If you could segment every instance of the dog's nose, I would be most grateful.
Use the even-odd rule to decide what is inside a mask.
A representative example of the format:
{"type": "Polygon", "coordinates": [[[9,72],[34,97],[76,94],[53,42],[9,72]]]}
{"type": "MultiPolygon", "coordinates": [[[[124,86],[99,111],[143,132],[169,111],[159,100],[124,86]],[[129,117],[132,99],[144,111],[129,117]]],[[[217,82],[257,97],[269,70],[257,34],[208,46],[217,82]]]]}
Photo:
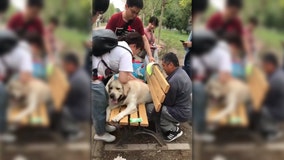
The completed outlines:
{"type": "Polygon", "coordinates": [[[113,98],[115,97],[114,94],[110,94],[110,98],[114,99],[113,98]]]}

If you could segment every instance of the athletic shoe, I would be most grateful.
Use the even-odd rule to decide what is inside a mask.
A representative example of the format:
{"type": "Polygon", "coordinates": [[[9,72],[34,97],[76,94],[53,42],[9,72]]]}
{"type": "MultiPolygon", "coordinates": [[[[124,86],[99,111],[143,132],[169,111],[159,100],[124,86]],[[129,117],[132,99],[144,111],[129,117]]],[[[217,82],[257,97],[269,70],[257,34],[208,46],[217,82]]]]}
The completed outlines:
{"type": "Polygon", "coordinates": [[[94,140],[99,140],[107,142],[111,142],[115,141],[116,137],[106,132],[104,135],[100,136],[96,134],[95,133],[94,140]]]}
{"type": "Polygon", "coordinates": [[[116,127],[111,125],[106,125],[105,129],[106,129],[107,132],[114,132],[116,129],[116,127]]]}
{"type": "Polygon", "coordinates": [[[180,137],[181,135],[182,137],[183,131],[182,132],[178,126],[176,130],[177,131],[168,131],[165,136],[164,139],[166,142],[171,142],[180,137]]]}

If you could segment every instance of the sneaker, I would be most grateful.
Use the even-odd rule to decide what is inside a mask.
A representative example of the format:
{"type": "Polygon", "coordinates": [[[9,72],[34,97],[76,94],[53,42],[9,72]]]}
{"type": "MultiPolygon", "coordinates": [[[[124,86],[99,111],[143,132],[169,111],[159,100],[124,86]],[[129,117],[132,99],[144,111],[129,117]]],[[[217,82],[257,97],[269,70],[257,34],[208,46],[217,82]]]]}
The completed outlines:
{"type": "Polygon", "coordinates": [[[269,134],[266,136],[266,140],[269,141],[274,141],[280,139],[282,136],[283,138],[283,133],[279,131],[277,133],[269,134]]]}
{"type": "Polygon", "coordinates": [[[181,135],[182,137],[183,131],[182,132],[178,126],[176,130],[177,131],[168,131],[165,136],[164,139],[166,142],[171,142],[176,139],[180,137],[181,135]]]}
{"type": "Polygon", "coordinates": [[[78,131],[80,132],[73,133],[68,135],[67,138],[68,141],[75,141],[82,138],[83,136],[84,138],[84,134],[85,135],[83,131],[78,131]]]}
{"type": "Polygon", "coordinates": [[[3,133],[5,134],[0,134],[0,142],[8,143],[12,143],[16,141],[16,136],[12,134],[8,133],[3,133]]]}
{"type": "Polygon", "coordinates": [[[204,133],[200,134],[196,134],[194,135],[194,139],[200,141],[204,142],[211,143],[215,141],[215,136],[209,133],[204,133]]]}
{"type": "Polygon", "coordinates": [[[180,126],[180,123],[178,123],[174,124],[178,127],[180,126]]]}
{"type": "Polygon", "coordinates": [[[107,142],[111,142],[115,141],[116,137],[108,133],[103,134],[105,135],[100,136],[96,134],[95,133],[94,140],[101,140],[107,142]]]}
{"type": "Polygon", "coordinates": [[[107,132],[114,132],[116,129],[116,127],[111,125],[106,125],[105,129],[106,129],[107,132]]]}

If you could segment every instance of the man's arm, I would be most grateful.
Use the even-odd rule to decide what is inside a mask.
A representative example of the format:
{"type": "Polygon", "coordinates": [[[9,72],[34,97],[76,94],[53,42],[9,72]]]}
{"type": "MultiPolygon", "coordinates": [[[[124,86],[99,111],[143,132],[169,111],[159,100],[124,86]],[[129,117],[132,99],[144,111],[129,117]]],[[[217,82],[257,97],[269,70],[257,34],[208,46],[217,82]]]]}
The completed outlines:
{"type": "Polygon", "coordinates": [[[152,55],[149,43],[147,38],[144,34],[142,37],[143,37],[144,47],[145,51],[146,50],[148,57],[148,58],[150,62],[155,61],[154,57],[152,55]]]}

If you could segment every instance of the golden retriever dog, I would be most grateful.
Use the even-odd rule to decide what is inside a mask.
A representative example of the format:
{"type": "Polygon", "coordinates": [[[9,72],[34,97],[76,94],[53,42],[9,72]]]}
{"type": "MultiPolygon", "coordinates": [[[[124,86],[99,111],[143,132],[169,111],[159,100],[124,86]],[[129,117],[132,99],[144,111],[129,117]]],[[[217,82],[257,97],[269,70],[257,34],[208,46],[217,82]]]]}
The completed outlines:
{"type": "Polygon", "coordinates": [[[31,114],[40,104],[45,103],[50,99],[50,90],[47,84],[44,82],[40,80],[36,79],[32,79],[26,84],[24,84],[20,81],[16,79],[11,79],[13,80],[10,80],[7,86],[7,89],[9,93],[11,100],[10,106],[15,107],[24,107],[24,108],[12,121],[16,123],[17,123],[25,117],[31,114]]]}
{"type": "Polygon", "coordinates": [[[117,80],[113,80],[108,83],[106,87],[109,97],[109,105],[107,109],[107,119],[106,119],[108,122],[110,115],[110,111],[115,108],[123,105],[127,105],[127,108],[114,117],[114,118],[110,120],[114,122],[118,122],[125,116],[131,114],[137,111],[137,105],[143,103],[148,103],[152,101],[152,100],[148,86],[144,83],[140,81],[136,80],[132,80],[127,82],[126,84],[122,84],[117,80]]]}
{"type": "Polygon", "coordinates": [[[240,80],[234,78],[230,79],[226,84],[222,83],[218,80],[215,78],[211,78],[207,84],[206,88],[209,98],[209,107],[215,107],[224,106],[224,109],[217,114],[212,120],[213,122],[217,122],[231,113],[236,109],[238,105],[245,103],[248,100],[249,96],[249,89],[247,85],[245,83],[240,80]]]}

